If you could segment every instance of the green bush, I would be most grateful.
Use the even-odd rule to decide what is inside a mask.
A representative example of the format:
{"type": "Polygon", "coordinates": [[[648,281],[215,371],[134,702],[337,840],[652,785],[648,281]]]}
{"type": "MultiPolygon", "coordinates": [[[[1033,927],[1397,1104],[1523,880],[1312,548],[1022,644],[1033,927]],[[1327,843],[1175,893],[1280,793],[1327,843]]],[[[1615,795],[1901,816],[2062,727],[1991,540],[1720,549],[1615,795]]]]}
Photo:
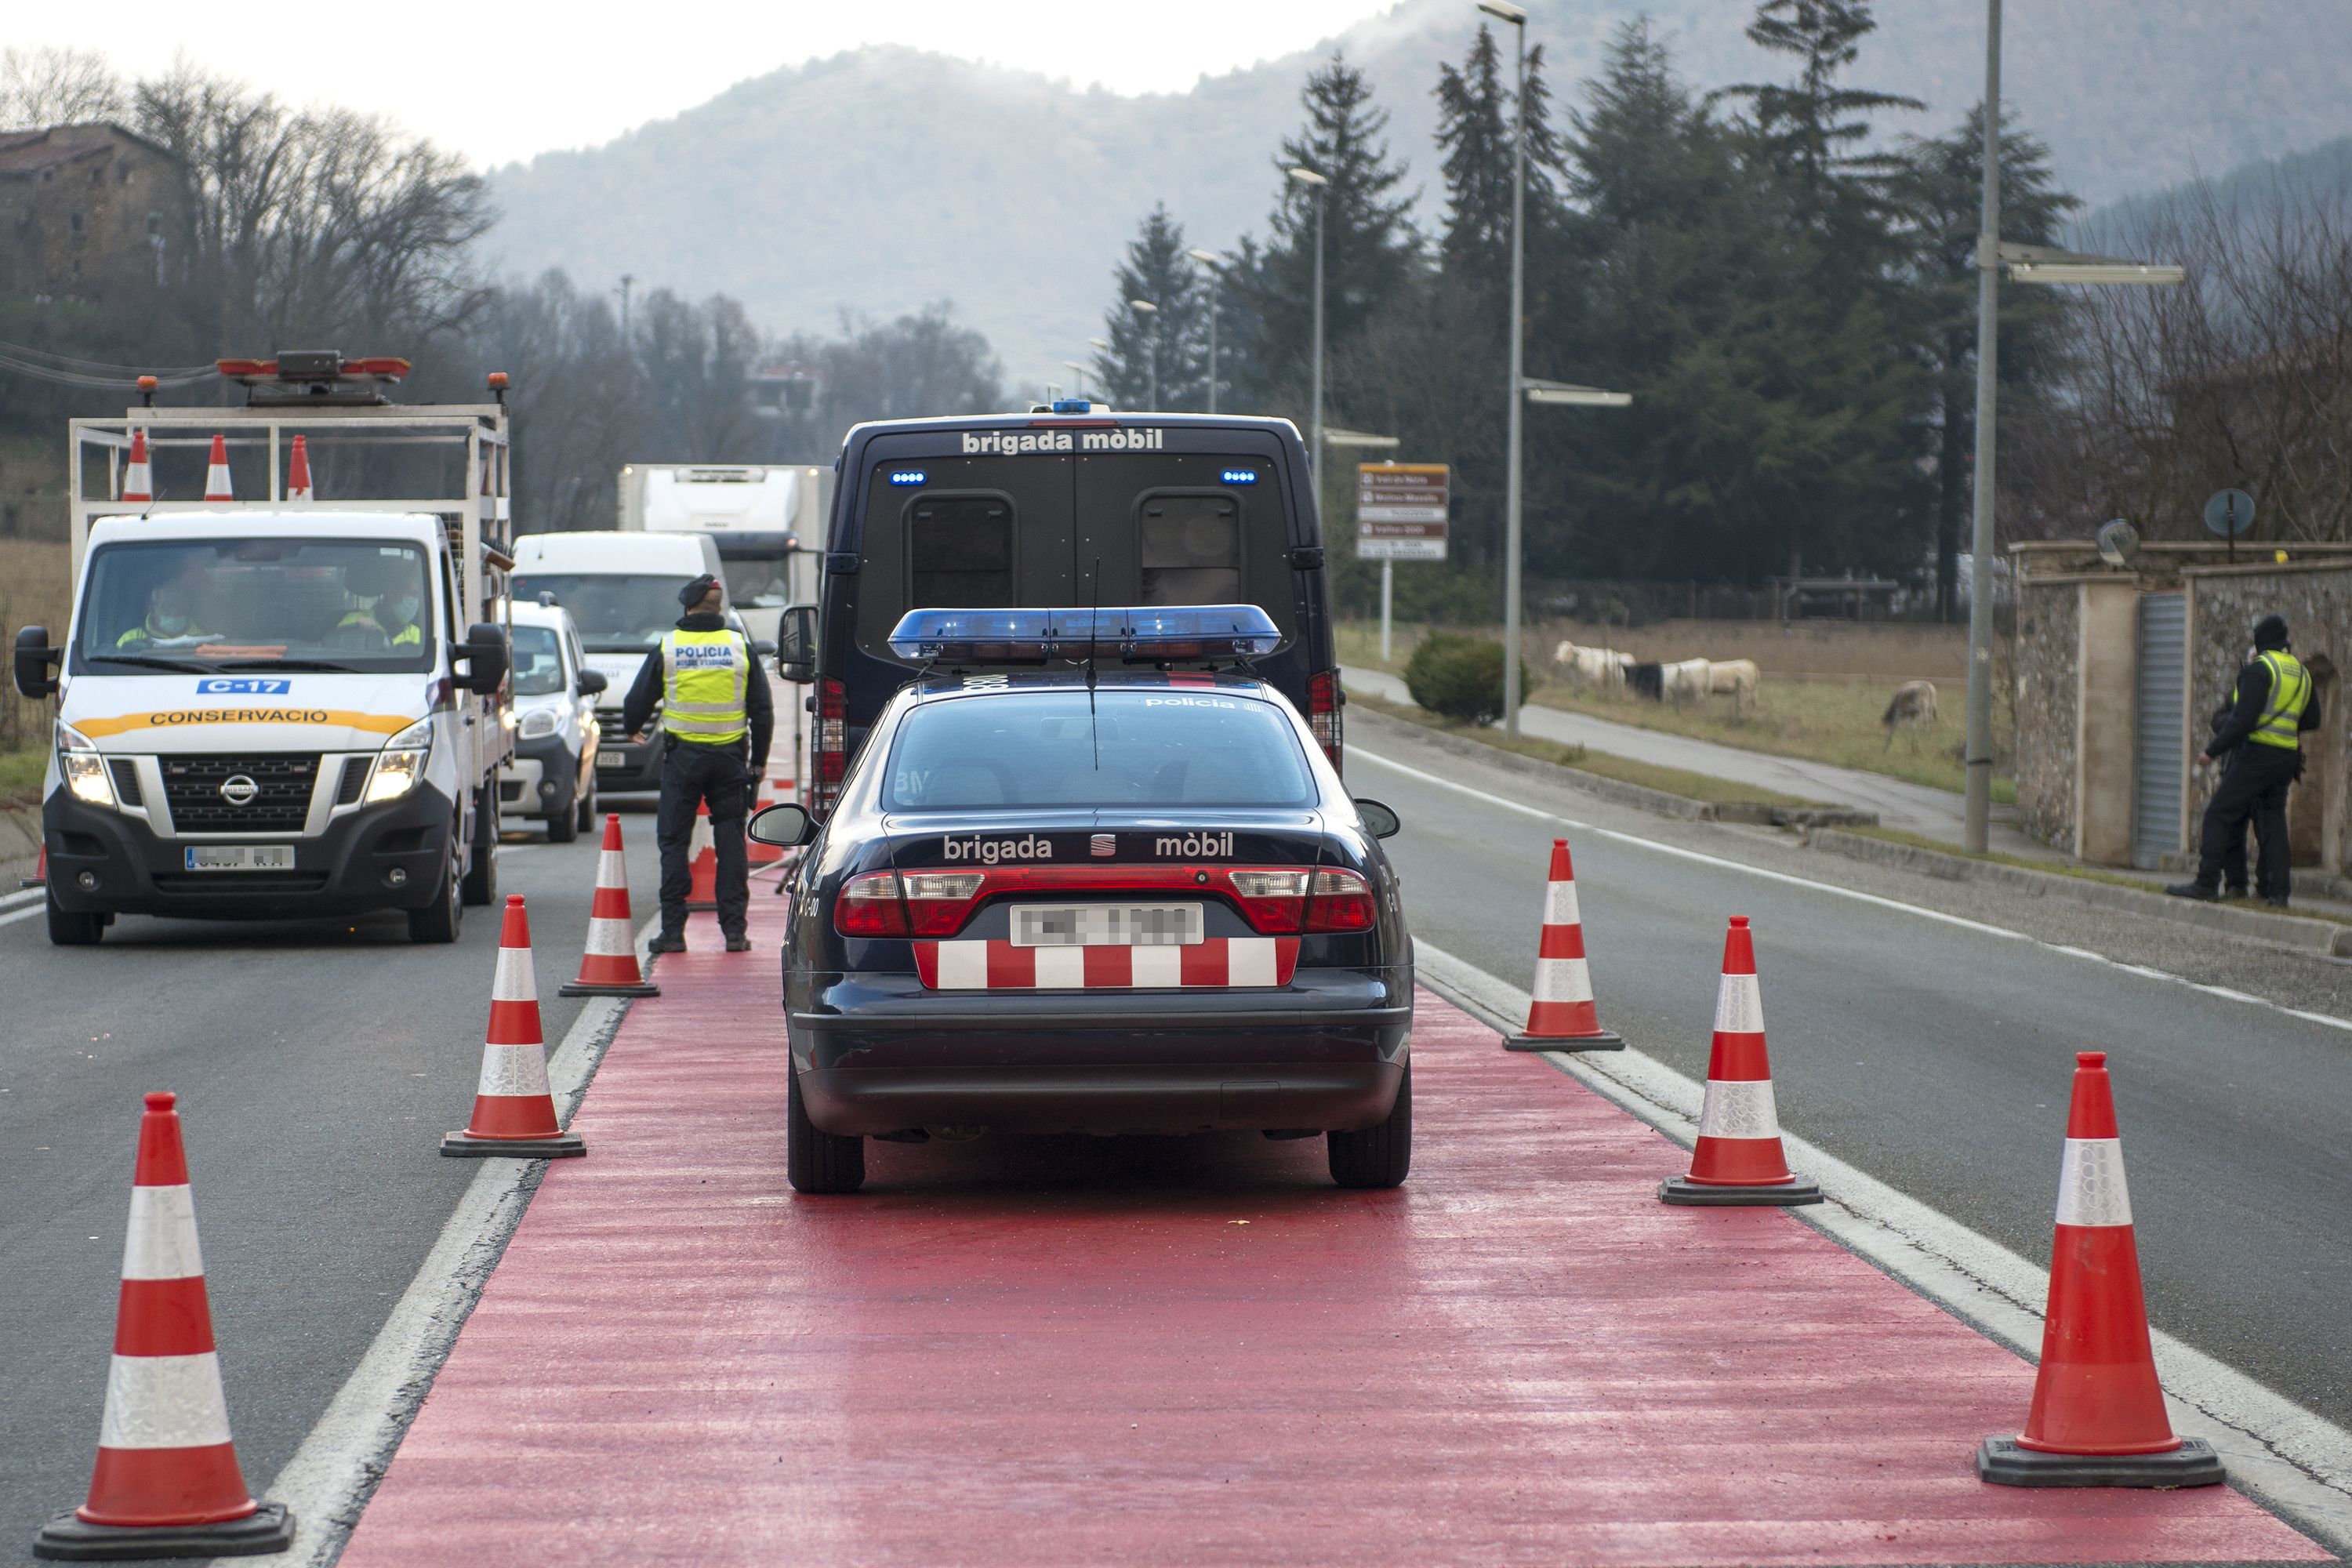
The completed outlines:
{"type": "MultiPolygon", "coordinates": [[[[1404,671],[1408,690],[1416,705],[1440,716],[1480,726],[1491,723],[1502,713],[1505,652],[1499,643],[1465,635],[1432,631],[1415,648],[1404,671]]],[[[1521,664],[1522,689],[1528,685],[1528,672],[1521,664]]]]}

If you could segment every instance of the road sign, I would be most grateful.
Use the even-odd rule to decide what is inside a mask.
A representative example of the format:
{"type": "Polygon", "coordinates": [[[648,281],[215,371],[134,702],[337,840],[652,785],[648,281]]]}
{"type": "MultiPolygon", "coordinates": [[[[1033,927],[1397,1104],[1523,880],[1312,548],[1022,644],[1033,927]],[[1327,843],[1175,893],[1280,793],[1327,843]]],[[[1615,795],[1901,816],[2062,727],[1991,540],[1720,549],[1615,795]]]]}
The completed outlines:
{"type": "Polygon", "coordinates": [[[1447,465],[1369,463],[1359,466],[1359,558],[1365,560],[1444,560],[1447,555],[1449,472],[1447,465]]]}
{"type": "Polygon", "coordinates": [[[2210,498],[2204,508],[2204,521],[2210,531],[2217,536],[2233,539],[2250,531],[2255,513],[2254,500],[2248,493],[2239,489],[2230,489],[2218,491],[2210,498]]]}

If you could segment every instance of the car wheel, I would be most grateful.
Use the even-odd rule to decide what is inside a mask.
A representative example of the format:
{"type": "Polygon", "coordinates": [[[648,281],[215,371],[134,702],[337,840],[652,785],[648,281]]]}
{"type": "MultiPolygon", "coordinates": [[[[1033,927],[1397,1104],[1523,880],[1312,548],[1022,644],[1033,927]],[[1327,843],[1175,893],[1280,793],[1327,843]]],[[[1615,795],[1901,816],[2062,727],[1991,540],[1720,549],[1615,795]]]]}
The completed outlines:
{"type": "Polygon", "coordinates": [[[556,844],[574,842],[583,826],[579,816],[572,805],[568,804],[544,820],[549,842],[556,844]]]}
{"type": "Polygon", "coordinates": [[[1359,1131],[1332,1131],[1327,1134],[1328,1167],[1333,1179],[1339,1186],[1364,1189],[1392,1188],[1403,1183],[1410,1170],[1412,1149],[1412,1068],[1407,1059],[1391,1111],[1381,1123],[1359,1131]]]}
{"type": "Polygon", "coordinates": [[[410,939],[415,942],[428,944],[449,944],[457,941],[462,921],[463,900],[459,875],[453,857],[441,896],[432,906],[406,911],[410,939]]]}
{"type": "Polygon", "coordinates": [[[464,903],[478,907],[493,905],[498,900],[497,866],[495,849],[498,835],[494,786],[485,786],[478,802],[477,830],[471,867],[464,875],[461,890],[464,903]]]}
{"type": "Polygon", "coordinates": [[[79,913],[60,909],[52,891],[46,900],[46,908],[48,939],[54,946],[96,945],[100,942],[109,918],[101,913],[79,913]]]}
{"type": "Polygon", "coordinates": [[[796,1074],[788,1065],[787,1175],[793,1189],[803,1194],[823,1194],[856,1193],[865,1179],[864,1138],[836,1135],[816,1130],[807,1118],[796,1074]]]}
{"type": "Polygon", "coordinates": [[[576,832],[590,833],[596,830],[599,814],[596,790],[592,779],[578,805],[576,816],[576,832]]]}

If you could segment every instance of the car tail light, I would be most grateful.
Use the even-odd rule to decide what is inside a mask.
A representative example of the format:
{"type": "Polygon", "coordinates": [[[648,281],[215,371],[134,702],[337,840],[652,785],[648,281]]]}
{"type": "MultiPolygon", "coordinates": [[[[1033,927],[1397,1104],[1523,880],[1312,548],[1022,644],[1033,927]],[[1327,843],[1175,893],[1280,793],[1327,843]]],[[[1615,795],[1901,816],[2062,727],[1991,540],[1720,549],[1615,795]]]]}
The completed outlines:
{"type": "Polygon", "coordinates": [[[1266,933],[1299,931],[1312,873],[1305,869],[1235,869],[1229,877],[1244,915],[1255,930],[1266,933]]]}
{"type": "Polygon", "coordinates": [[[882,871],[853,877],[844,887],[835,904],[835,927],[841,935],[857,937],[903,937],[908,934],[906,907],[896,871],[882,871]]]}
{"type": "Polygon", "coordinates": [[[1344,869],[1318,869],[1314,873],[1312,889],[1307,900],[1303,930],[1307,932],[1360,932],[1374,929],[1378,908],[1368,884],[1359,873],[1344,869]]]}
{"type": "Polygon", "coordinates": [[[813,810],[819,815],[829,814],[837,802],[845,773],[846,756],[845,714],[845,687],[839,679],[826,679],[818,682],[813,810]]]}
{"type": "Polygon", "coordinates": [[[949,937],[961,927],[986,878],[982,872],[898,872],[887,870],[859,875],[846,882],[835,903],[835,929],[846,937],[949,937]]]}
{"type": "Polygon", "coordinates": [[[1342,768],[1343,729],[1340,710],[1342,700],[1337,671],[1320,671],[1310,675],[1307,687],[1309,728],[1315,739],[1331,763],[1335,772],[1342,768]]]}
{"type": "Polygon", "coordinates": [[[986,878],[983,872],[910,872],[900,875],[913,936],[919,937],[952,936],[962,926],[986,878]]]}

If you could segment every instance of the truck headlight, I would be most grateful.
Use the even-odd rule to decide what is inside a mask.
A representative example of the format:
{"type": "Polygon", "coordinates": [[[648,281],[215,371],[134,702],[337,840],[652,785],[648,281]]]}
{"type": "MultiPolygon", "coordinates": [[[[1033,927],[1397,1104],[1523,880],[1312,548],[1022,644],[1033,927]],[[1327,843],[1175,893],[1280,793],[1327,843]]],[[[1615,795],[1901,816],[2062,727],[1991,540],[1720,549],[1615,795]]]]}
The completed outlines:
{"type": "Polygon", "coordinates": [[[413,790],[425,774],[433,731],[430,719],[418,721],[393,737],[376,761],[365,792],[364,804],[373,805],[398,799],[413,790]]]}
{"type": "Polygon", "coordinates": [[[552,707],[530,710],[521,717],[519,734],[524,739],[541,739],[555,735],[559,726],[559,714],[552,707]]]}
{"type": "Polygon", "coordinates": [[[92,742],[61,720],[55,725],[55,741],[60,775],[75,797],[92,805],[113,808],[116,804],[105,763],[92,742]]]}

